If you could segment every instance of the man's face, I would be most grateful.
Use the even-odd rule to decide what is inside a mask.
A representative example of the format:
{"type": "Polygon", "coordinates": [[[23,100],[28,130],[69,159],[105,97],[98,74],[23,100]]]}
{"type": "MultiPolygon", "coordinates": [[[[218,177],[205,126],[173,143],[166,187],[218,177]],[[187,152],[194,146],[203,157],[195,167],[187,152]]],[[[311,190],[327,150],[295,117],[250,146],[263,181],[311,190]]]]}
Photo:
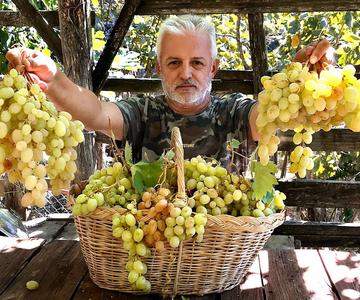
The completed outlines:
{"type": "Polygon", "coordinates": [[[217,70],[218,62],[211,59],[211,45],[209,37],[204,34],[195,33],[181,34],[183,35],[166,33],[163,37],[160,52],[160,56],[157,67],[160,78],[161,78],[164,91],[168,99],[183,104],[197,104],[205,101],[210,93],[211,87],[211,81],[217,70]]]}

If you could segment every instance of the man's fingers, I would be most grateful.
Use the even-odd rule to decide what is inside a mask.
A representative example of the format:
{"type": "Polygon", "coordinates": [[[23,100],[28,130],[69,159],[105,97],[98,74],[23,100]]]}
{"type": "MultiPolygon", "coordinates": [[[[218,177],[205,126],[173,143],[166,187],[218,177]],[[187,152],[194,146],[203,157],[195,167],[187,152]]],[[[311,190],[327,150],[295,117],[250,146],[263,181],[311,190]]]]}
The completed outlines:
{"type": "Polygon", "coordinates": [[[38,84],[44,93],[48,88],[48,85],[43,81],[36,75],[32,73],[29,73],[29,75],[31,79],[33,82],[34,83],[38,84]]]}
{"type": "Polygon", "coordinates": [[[8,51],[7,52],[5,55],[5,58],[14,66],[21,64],[20,48],[16,48],[8,51]]]}
{"type": "Polygon", "coordinates": [[[325,55],[327,51],[330,47],[330,44],[328,40],[327,39],[323,39],[316,45],[311,54],[310,58],[310,62],[311,64],[315,64],[317,62],[325,55]]]}
{"type": "Polygon", "coordinates": [[[309,46],[305,48],[305,51],[307,58],[308,59],[314,50],[315,47],[313,46],[309,46]]]}

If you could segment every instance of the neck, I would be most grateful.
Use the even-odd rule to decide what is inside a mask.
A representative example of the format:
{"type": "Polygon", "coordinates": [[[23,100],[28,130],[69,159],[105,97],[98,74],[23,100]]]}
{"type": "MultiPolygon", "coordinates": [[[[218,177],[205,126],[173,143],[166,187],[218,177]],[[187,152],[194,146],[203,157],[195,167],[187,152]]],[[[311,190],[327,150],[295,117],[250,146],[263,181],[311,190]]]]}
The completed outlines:
{"type": "Polygon", "coordinates": [[[206,108],[207,108],[210,102],[210,95],[208,95],[204,97],[202,101],[198,101],[197,103],[189,104],[185,104],[174,101],[166,97],[166,101],[170,108],[176,113],[183,115],[194,115],[201,112],[206,108]]]}

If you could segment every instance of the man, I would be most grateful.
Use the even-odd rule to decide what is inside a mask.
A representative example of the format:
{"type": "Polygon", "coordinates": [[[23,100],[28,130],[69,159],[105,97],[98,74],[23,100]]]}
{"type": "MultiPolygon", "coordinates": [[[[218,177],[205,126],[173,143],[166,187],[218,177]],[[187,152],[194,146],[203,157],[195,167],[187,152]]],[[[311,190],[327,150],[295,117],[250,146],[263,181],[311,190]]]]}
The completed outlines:
{"type": "MultiPolygon", "coordinates": [[[[169,147],[171,129],[176,125],[180,128],[184,145],[185,157],[191,157],[199,154],[220,159],[225,156],[226,141],[235,138],[241,141],[244,148],[248,147],[248,142],[259,139],[255,124],[257,115],[256,102],[239,93],[228,95],[221,98],[210,95],[211,83],[218,69],[217,53],[214,27],[205,19],[198,16],[179,16],[167,19],[161,27],[157,47],[157,70],[162,82],[165,95],[156,97],[145,96],[131,98],[116,102],[100,102],[94,93],[76,85],[57,69],[54,62],[41,54],[27,49],[21,56],[20,49],[10,50],[6,56],[12,66],[23,64],[36,82],[38,82],[49,98],[56,105],[57,109],[68,111],[74,118],[82,121],[88,130],[95,130],[110,135],[112,131],[118,140],[127,140],[132,144],[135,161],[145,157],[151,160],[158,156],[169,147]]],[[[294,58],[298,61],[305,61],[309,58],[311,63],[328,60],[326,54],[330,47],[328,41],[323,40],[298,52],[294,58]]]]}

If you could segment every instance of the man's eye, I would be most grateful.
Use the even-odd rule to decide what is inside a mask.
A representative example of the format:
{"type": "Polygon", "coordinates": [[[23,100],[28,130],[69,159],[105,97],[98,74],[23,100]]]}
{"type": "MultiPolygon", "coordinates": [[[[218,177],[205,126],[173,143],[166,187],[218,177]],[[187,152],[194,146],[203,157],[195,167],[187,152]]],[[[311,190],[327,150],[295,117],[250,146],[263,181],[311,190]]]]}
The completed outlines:
{"type": "Polygon", "coordinates": [[[192,63],[196,66],[203,66],[204,64],[200,61],[195,61],[192,63]]]}
{"type": "Polygon", "coordinates": [[[180,62],[176,61],[173,61],[169,62],[169,65],[176,65],[180,62]]]}

